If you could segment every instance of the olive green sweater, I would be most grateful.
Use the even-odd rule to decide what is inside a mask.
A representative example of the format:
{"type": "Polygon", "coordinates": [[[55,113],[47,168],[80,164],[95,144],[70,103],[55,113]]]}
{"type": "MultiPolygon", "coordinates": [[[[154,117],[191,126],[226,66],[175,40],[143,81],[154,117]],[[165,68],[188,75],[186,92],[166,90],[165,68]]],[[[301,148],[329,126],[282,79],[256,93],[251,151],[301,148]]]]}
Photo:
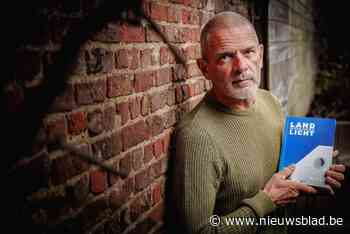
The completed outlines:
{"type": "Polygon", "coordinates": [[[270,233],[276,231],[280,233],[285,231],[284,227],[266,227],[262,228],[251,225],[225,225],[224,217],[262,217],[267,215],[271,216],[276,209],[275,205],[271,200],[262,190],[266,183],[276,171],[278,162],[282,129],[282,114],[279,102],[268,91],[258,90],[257,99],[251,108],[245,111],[234,111],[219,103],[207,95],[198,106],[181,121],[176,132],[176,155],[174,160],[173,189],[172,195],[174,199],[176,222],[181,224],[187,233],[254,233],[258,231],[270,233]],[[210,225],[209,220],[213,214],[221,216],[221,223],[217,226],[210,225]]]}

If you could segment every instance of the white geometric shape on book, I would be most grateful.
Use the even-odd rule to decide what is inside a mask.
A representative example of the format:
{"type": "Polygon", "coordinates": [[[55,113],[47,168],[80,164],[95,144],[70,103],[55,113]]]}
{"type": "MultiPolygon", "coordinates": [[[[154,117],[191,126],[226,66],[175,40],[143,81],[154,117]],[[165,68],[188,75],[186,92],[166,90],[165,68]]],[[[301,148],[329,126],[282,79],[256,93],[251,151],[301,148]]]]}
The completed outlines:
{"type": "Polygon", "coordinates": [[[302,182],[311,185],[319,187],[325,187],[325,178],[324,176],[326,171],[328,170],[332,163],[332,157],[333,147],[327,146],[319,145],[302,159],[295,164],[296,168],[290,177],[291,180],[302,182]]]}

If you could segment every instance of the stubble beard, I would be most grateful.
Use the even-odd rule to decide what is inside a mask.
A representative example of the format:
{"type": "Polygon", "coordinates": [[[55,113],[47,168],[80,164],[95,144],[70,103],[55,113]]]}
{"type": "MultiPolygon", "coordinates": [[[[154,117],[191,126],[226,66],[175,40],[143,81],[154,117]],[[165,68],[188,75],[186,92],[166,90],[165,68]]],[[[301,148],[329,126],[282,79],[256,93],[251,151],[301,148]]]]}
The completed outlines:
{"type": "Polygon", "coordinates": [[[257,93],[258,87],[256,83],[255,83],[252,85],[247,87],[241,88],[233,88],[236,90],[232,90],[231,94],[230,96],[235,99],[243,100],[255,98],[257,93]]]}

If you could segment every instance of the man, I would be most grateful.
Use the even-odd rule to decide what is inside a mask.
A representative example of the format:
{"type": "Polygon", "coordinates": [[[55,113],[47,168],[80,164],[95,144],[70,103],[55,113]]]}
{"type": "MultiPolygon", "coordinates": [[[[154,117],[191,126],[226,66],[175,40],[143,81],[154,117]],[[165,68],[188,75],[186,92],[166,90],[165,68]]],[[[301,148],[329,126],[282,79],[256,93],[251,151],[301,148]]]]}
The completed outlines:
{"type": "MultiPolygon", "coordinates": [[[[227,225],[223,219],[230,217],[247,217],[255,218],[278,215],[284,215],[283,204],[294,202],[300,193],[314,193],[318,192],[312,187],[286,179],[294,169],[290,167],[281,172],[276,173],[281,143],[283,116],[278,100],[267,91],[259,89],[261,71],[263,59],[263,46],[259,44],[255,30],[247,19],[233,12],[225,12],[216,15],[202,28],[201,39],[202,58],[198,60],[198,64],[206,79],[211,80],[213,85],[212,89],[195,109],[179,124],[176,135],[176,156],[174,160],[173,188],[172,193],[177,222],[181,224],[185,233],[254,233],[258,231],[270,233],[274,231],[285,232],[285,226],[272,226],[260,227],[253,225],[227,225]]],[[[340,187],[340,181],[344,179],[343,173],[345,169],[343,165],[334,165],[326,174],[326,180],[330,187],[340,187]]]]}

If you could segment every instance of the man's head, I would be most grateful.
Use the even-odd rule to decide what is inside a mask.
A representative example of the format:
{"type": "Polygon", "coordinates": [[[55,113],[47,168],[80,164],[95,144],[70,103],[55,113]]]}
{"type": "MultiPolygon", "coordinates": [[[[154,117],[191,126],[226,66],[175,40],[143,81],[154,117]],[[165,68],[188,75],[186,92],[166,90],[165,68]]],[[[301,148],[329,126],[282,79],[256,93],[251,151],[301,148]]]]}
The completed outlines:
{"type": "Polygon", "coordinates": [[[201,34],[201,40],[202,58],[198,60],[198,64],[206,78],[212,81],[214,95],[221,101],[228,103],[240,100],[255,100],[256,92],[260,83],[260,79],[263,57],[263,46],[259,44],[257,36],[253,26],[245,17],[233,12],[225,12],[215,15],[203,28],[201,34]]]}

